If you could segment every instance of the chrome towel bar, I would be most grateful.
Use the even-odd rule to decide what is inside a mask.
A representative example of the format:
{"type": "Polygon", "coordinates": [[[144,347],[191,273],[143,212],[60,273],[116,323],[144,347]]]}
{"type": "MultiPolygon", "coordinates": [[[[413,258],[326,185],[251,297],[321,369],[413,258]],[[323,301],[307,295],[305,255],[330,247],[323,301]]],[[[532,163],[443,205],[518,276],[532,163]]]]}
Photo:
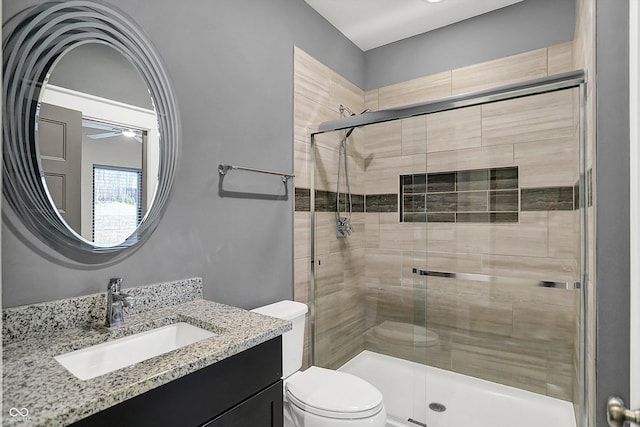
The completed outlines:
{"type": "Polygon", "coordinates": [[[515,283],[525,285],[571,290],[580,288],[580,282],[566,282],[542,281],[534,279],[493,276],[484,274],[468,273],[442,272],[439,271],[423,270],[417,268],[413,268],[412,273],[422,276],[428,276],[448,278],[454,278],[466,280],[489,282],[515,283]]]}
{"type": "Polygon", "coordinates": [[[293,174],[284,173],[280,172],[261,169],[246,167],[234,165],[229,165],[221,163],[218,167],[218,171],[220,175],[224,176],[231,170],[241,170],[245,171],[261,173],[266,174],[277,175],[281,176],[282,181],[286,183],[288,179],[295,177],[295,175],[293,174]]]}

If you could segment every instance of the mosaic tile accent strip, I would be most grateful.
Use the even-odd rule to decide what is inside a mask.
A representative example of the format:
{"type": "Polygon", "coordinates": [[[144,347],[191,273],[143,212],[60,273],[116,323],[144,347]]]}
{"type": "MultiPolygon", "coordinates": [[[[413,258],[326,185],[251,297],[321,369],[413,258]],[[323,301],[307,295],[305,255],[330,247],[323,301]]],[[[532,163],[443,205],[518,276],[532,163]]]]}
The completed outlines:
{"type": "Polygon", "coordinates": [[[540,211],[563,210],[574,210],[574,186],[567,186],[565,187],[553,187],[529,188],[521,190],[521,211],[540,211]]]}
{"type": "Polygon", "coordinates": [[[400,179],[402,206],[401,221],[408,222],[466,222],[479,223],[518,222],[519,200],[517,167],[508,167],[504,168],[465,170],[437,173],[429,173],[402,175],[400,179]]]}
{"type": "MultiPolygon", "coordinates": [[[[317,190],[315,196],[315,208],[316,212],[336,212],[336,193],[331,191],[317,190]]],[[[295,187],[295,211],[300,212],[310,212],[310,190],[306,188],[295,187]]],[[[361,194],[351,194],[353,212],[365,212],[365,196],[361,194]]],[[[341,192],[341,211],[345,212],[348,205],[347,195],[341,192]]],[[[396,212],[397,210],[397,202],[396,204],[396,212]]]]}
{"type": "MultiPolygon", "coordinates": [[[[336,204],[337,192],[317,190],[315,194],[315,208],[316,212],[336,212],[336,204]]],[[[364,196],[362,195],[352,194],[352,204],[353,212],[364,212],[364,196]]],[[[348,210],[348,197],[345,193],[341,193],[340,209],[342,213],[348,210]]]]}
{"type": "MultiPolygon", "coordinates": [[[[36,337],[46,337],[64,330],[82,327],[104,323],[106,310],[106,293],[99,293],[84,296],[29,305],[2,309],[2,337],[4,345],[36,337]]],[[[136,300],[136,307],[127,309],[126,315],[139,314],[160,308],[179,304],[203,298],[203,287],[202,278],[192,278],[182,280],[123,289],[123,292],[131,294],[136,300]]]]}
{"type": "Polygon", "coordinates": [[[366,212],[371,213],[375,213],[398,212],[398,194],[393,193],[391,194],[380,194],[366,195],[365,198],[366,208],[366,212]]]}
{"type": "Polygon", "coordinates": [[[295,187],[295,211],[302,212],[310,212],[310,189],[306,188],[295,187]]]}

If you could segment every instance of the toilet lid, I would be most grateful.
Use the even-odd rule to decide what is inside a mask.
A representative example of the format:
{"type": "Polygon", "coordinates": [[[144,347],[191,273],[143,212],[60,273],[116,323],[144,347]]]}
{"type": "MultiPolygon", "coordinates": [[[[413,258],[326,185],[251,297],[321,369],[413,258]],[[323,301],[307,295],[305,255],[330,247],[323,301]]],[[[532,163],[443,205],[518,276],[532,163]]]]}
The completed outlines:
{"type": "Polygon", "coordinates": [[[286,383],[285,388],[287,398],[302,410],[324,417],[346,419],[366,418],[374,415],[382,410],[382,395],[374,386],[362,379],[350,374],[317,367],[312,367],[291,377],[286,383]]]}

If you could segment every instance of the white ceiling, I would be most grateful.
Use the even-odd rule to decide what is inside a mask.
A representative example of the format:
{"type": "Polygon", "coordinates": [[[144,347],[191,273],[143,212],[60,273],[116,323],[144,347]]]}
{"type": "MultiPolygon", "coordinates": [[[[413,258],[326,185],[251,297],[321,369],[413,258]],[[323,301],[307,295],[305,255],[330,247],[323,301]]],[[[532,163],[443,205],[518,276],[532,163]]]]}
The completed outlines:
{"type": "Polygon", "coordinates": [[[304,0],[312,7],[361,49],[365,51],[476,16],[517,3],[524,0],[442,0],[436,3],[432,3],[425,0],[304,0]]]}

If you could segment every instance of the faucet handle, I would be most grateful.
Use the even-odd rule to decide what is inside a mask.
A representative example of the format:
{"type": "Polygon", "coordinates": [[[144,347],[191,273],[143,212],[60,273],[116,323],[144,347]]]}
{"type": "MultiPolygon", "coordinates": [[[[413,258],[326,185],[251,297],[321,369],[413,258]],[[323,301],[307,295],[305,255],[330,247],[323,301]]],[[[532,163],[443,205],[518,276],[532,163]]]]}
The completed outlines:
{"type": "Polygon", "coordinates": [[[107,289],[112,291],[119,292],[123,279],[121,278],[111,278],[109,281],[107,289]]]}

